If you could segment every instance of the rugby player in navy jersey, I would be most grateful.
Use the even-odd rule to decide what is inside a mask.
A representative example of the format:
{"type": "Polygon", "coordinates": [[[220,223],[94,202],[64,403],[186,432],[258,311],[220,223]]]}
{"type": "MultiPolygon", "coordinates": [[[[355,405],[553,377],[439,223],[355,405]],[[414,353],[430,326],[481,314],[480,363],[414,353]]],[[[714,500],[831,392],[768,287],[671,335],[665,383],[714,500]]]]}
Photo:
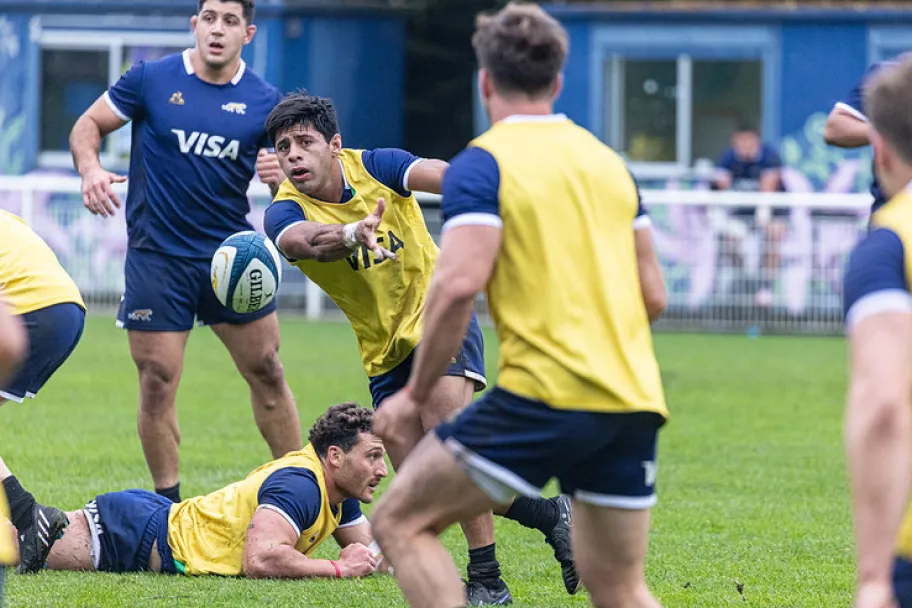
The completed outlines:
{"type": "MultiPolygon", "coordinates": [[[[843,148],[857,148],[871,145],[869,123],[864,105],[863,90],[866,83],[885,66],[896,63],[892,61],[876,63],[869,67],[860,81],[850,91],[843,100],[836,103],[828,115],[824,130],[824,139],[828,144],[843,148]]],[[[886,202],[886,198],[879,184],[875,173],[869,190],[873,198],[872,213],[886,202]]]]}
{"type": "Polygon", "coordinates": [[[279,330],[275,302],[252,314],[239,314],[219,304],[211,287],[209,273],[211,256],[225,237],[249,228],[247,190],[256,170],[274,192],[284,178],[274,155],[265,152],[269,144],[264,121],[281,96],[280,92],[246,67],[240,51],[255,35],[253,0],[200,0],[197,14],[190,19],[196,39],[195,48],[155,61],[137,63],[78,119],[69,138],[75,165],[82,177],[84,206],[91,212],[107,218],[122,206],[110,185],[127,179],[104,170],[98,158],[102,138],[132,120],[132,147],[125,209],[129,244],[125,267],[125,288],[117,323],[128,330],[131,354],[139,373],[140,395],[138,426],[143,449],[157,492],[179,502],[179,431],[175,402],[186,342],[193,324],[209,325],[229,350],[240,373],[249,385],[255,420],[275,459],[302,446],[298,413],[278,356],[279,330]]]}

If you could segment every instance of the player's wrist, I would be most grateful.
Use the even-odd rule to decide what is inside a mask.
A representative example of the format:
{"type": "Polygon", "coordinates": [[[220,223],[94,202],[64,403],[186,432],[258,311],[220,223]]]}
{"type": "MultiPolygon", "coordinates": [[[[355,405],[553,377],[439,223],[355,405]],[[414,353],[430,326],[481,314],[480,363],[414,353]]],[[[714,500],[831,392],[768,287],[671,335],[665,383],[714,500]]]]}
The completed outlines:
{"type": "Polygon", "coordinates": [[[333,560],[328,560],[333,567],[335,571],[335,578],[339,578],[339,579],[343,578],[343,574],[342,569],[340,565],[337,561],[333,560]]]}
{"type": "Polygon", "coordinates": [[[358,237],[358,232],[361,222],[361,221],[345,224],[343,227],[343,242],[346,247],[351,250],[354,250],[358,248],[360,244],[358,237]]]}

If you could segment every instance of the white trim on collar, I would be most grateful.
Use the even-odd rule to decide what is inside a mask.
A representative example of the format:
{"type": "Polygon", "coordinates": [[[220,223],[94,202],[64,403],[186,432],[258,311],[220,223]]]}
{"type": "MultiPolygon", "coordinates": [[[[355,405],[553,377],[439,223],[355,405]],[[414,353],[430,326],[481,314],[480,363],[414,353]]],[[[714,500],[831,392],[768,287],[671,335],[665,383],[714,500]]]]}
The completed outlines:
{"type": "Polygon", "coordinates": [[[514,123],[548,123],[559,122],[567,120],[567,116],[561,112],[557,114],[541,115],[522,115],[518,114],[509,116],[500,121],[507,124],[514,123]]]}
{"type": "MultiPolygon", "coordinates": [[[[188,48],[182,52],[182,56],[185,70],[188,75],[194,75],[195,73],[190,57],[190,53],[192,49],[188,48]]],[[[243,77],[246,71],[246,62],[241,58],[237,72],[230,82],[233,85],[237,85],[243,77]]]]}
{"type": "Polygon", "coordinates": [[[351,188],[346,175],[344,163],[343,163],[341,158],[337,158],[342,174],[343,180],[344,190],[350,190],[351,188]]]}

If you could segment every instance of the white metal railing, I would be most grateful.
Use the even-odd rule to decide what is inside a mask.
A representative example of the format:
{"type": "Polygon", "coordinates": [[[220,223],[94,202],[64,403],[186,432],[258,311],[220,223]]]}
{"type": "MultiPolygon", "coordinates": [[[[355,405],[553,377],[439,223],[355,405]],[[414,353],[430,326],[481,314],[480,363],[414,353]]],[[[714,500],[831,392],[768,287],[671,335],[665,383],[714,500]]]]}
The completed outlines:
{"type": "MultiPolygon", "coordinates": [[[[870,197],[866,194],[845,194],[809,192],[759,193],[644,189],[641,194],[652,218],[656,248],[662,262],[669,294],[669,310],[659,327],[724,330],[755,328],[792,332],[841,332],[841,275],[847,253],[866,229],[870,197]],[[734,217],[733,210],[744,207],[757,209],[751,217],[734,217]],[[787,209],[785,217],[777,217],[773,209],[787,209]]],[[[123,287],[122,267],[126,248],[126,229],[122,212],[107,220],[93,216],[82,208],[80,179],[74,176],[33,174],[25,176],[0,176],[0,207],[22,216],[51,246],[83,291],[91,307],[112,308],[118,303],[123,287]]],[[[286,266],[279,300],[282,309],[301,310],[315,320],[336,309],[321,290],[295,269],[286,266]]],[[[270,199],[267,186],[254,181],[248,192],[252,209],[250,219],[255,228],[262,231],[262,214],[270,199]]],[[[419,194],[428,227],[437,239],[440,227],[439,196],[419,194]]],[[[116,184],[113,190],[125,198],[127,184],[116,184]]],[[[479,310],[485,312],[484,298],[479,298],[479,310]]]]}

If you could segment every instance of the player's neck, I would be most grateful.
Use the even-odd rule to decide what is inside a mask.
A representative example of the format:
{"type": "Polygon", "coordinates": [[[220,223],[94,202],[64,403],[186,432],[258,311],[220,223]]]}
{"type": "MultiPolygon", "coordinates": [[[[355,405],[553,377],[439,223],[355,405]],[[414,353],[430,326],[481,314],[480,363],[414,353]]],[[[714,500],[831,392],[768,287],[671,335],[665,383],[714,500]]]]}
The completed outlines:
{"type": "Polygon", "coordinates": [[[345,182],[340,161],[336,158],[330,168],[330,177],[321,189],[315,192],[310,196],[318,200],[331,203],[341,203],[343,198],[345,182]]]}
{"type": "Polygon", "coordinates": [[[489,105],[489,117],[492,124],[503,120],[511,116],[517,115],[532,116],[545,116],[553,114],[553,103],[550,101],[509,101],[501,99],[492,99],[489,105]]]}
{"type": "Polygon", "coordinates": [[[334,476],[332,470],[324,462],[324,479],[327,495],[326,497],[330,504],[337,505],[342,503],[347,497],[345,494],[338,489],[334,482],[334,476]]]}
{"type": "Polygon", "coordinates": [[[237,73],[240,66],[241,59],[240,55],[229,63],[219,68],[213,68],[204,62],[200,53],[195,48],[190,51],[190,61],[195,74],[199,79],[211,84],[227,84],[234,78],[237,73]]]}

